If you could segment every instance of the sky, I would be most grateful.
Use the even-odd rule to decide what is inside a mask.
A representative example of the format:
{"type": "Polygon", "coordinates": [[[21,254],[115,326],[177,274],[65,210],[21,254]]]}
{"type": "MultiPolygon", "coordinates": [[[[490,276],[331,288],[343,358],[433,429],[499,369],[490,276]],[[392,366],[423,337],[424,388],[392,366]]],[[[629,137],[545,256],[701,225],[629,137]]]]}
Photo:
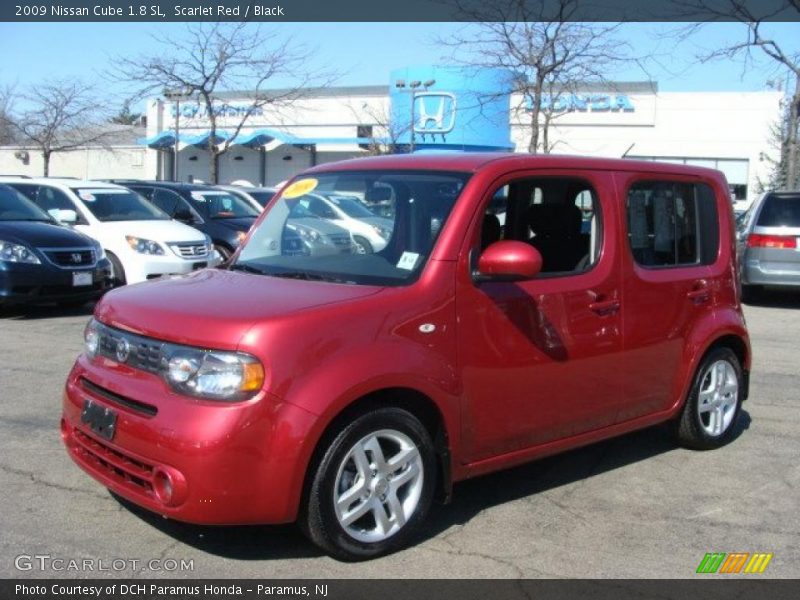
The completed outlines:
{"type": "MultiPolygon", "coordinates": [[[[181,37],[185,26],[177,23],[4,23],[0,27],[0,51],[5,60],[0,65],[0,85],[14,85],[19,89],[47,78],[75,78],[114,92],[114,86],[102,78],[113,56],[146,54],[152,47],[150,36],[153,32],[181,37]]],[[[313,55],[319,67],[333,67],[340,75],[338,85],[389,84],[389,70],[402,66],[447,63],[447,50],[436,45],[435,40],[466,26],[453,23],[285,23],[277,26],[279,33],[293,36],[296,41],[314,49],[313,55]]],[[[634,66],[607,77],[619,81],[656,80],[661,91],[754,91],[767,89],[767,81],[781,75],[773,72],[772,63],[764,61],[746,72],[741,61],[724,60],[708,64],[697,64],[697,52],[743,38],[743,25],[730,23],[707,25],[692,41],[680,42],[662,36],[677,26],[673,24],[632,23],[623,25],[620,34],[639,55],[653,54],[656,58],[648,63],[646,72],[634,66]]],[[[800,52],[800,23],[769,24],[768,33],[795,52],[800,52]]]]}

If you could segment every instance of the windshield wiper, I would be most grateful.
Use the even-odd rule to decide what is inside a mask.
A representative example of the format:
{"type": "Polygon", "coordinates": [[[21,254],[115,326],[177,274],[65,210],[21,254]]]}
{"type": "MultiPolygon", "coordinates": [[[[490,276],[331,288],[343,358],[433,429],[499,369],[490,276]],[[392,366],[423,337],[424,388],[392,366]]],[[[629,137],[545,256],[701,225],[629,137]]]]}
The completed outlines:
{"type": "Polygon", "coordinates": [[[324,275],[302,271],[284,271],[282,272],[270,272],[266,274],[269,276],[283,278],[298,279],[312,281],[320,281],[340,283],[353,283],[353,282],[341,279],[337,277],[324,275]]]}
{"type": "Polygon", "coordinates": [[[264,275],[268,274],[265,271],[249,265],[241,263],[234,263],[229,266],[229,270],[237,270],[249,273],[264,275]]]}

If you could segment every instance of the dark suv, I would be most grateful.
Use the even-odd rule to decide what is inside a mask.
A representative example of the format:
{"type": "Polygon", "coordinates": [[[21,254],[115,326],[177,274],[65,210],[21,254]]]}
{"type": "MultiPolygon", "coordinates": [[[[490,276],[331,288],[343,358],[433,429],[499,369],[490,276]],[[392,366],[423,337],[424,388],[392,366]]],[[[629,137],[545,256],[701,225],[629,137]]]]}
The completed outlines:
{"type": "Polygon", "coordinates": [[[116,180],[115,182],[141,194],[173,218],[197,229],[211,237],[215,248],[224,260],[228,259],[238,247],[259,214],[249,203],[233,193],[210,186],[186,183],[159,181],[116,180]]]}

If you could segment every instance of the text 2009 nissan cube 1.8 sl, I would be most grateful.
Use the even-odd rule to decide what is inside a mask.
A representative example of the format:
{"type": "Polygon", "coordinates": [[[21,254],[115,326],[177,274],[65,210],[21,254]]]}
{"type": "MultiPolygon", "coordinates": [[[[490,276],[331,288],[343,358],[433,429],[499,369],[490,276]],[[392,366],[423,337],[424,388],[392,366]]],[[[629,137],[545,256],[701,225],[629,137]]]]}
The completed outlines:
{"type": "Polygon", "coordinates": [[[724,176],[716,171],[675,165],[569,157],[467,154],[381,157],[320,166],[302,173],[273,199],[228,266],[111,292],[101,300],[85,333],[85,348],[66,381],[62,435],[71,456],[83,469],[120,496],[166,517],[202,524],[282,523],[296,521],[313,541],[334,557],[352,560],[374,557],[404,546],[419,530],[435,497],[447,499],[454,482],[659,423],[672,421],[680,443],[699,450],[719,447],[735,436],[741,403],[747,395],[751,354],[738,294],[733,217],[724,176]],[[287,219],[307,195],[346,195],[362,202],[367,212],[380,201],[381,213],[393,223],[387,245],[375,253],[305,254],[286,247],[287,219]]]}

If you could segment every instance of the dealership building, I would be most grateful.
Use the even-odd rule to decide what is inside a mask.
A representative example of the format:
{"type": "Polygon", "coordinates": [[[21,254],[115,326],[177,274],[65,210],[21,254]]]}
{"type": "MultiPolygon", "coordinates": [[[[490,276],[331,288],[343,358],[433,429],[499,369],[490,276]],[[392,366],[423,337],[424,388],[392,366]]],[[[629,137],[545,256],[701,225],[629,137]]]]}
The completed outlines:
{"type": "MultiPolygon", "coordinates": [[[[412,143],[416,152],[466,151],[527,152],[531,136],[530,113],[524,97],[511,93],[509,72],[497,70],[468,71],[454,67],[428,67],[401,68],[392,72],[386,85],[308,88],[290,102],[272,103],[253,111],[237,135],[233,133],[251,103],[248,93],[224,93],[216,110],[218,124],[217,138],[212,141],[208,116],[195,100],[154,98],[147,103],[146,129],[131,128],[124,141],[109,148],[88,148],[53,156],[50,169],[52,175],[97,178],[122,178],[173,179],[207,182],[209,171],[209,143],[230,143],[230,149],[219,158],[219,182],[245,181],[255,185],[276,185],[309,166],[365,155],[374,147],[392,144],[406,152],[412,143]]],[[[744,92],[661,92],[655,82],[623,82],[590,86],[550,98],[555,114],[547,137],[552,152],[663,161],[711,167],[724,171],[736,200],[753,200],[761,181],[767,181],[771,164],[766,158],[776,153],[770,144],[771,125],[779,118],[782,93],[774,91],[744,92]]],[[[15,146],[0,147],[0,173],[40,175],[41,163],[33,150],[15,146]]]]}

